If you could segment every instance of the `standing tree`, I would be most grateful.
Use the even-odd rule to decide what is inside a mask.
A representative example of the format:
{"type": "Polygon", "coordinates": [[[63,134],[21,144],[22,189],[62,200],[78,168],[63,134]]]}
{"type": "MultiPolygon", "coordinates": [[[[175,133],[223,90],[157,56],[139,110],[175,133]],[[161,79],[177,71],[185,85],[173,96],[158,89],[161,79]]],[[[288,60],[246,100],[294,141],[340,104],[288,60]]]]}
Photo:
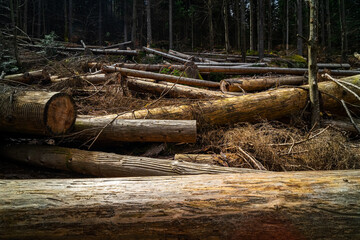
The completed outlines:
{"type": "Polygon", "coordinates": [[[17,62],[17,65],[20,66],[21,64],[18,51],[17,40],[17,30],[15,14],[15,9],[17,9],[17,0],[9,0],[10,6],[11,23],[13,31],[13,39],[14,55],[17,62]],[[15,1],[15,5],[14,3],[15,1]]]}
{"type": "Polygon", "coordinates": [[[224,29],[225,47],[227,54],[230,50],[229,31],[228,18],[228,0],[223,0],[223,13],[224,29]]]}
{"type": "Polygon", "coordinates": [[[341,33],[341,52],[342,60],[344,63],[347,59],[347,55],[346,57],[347,51],[347,30],[346,25],[345,6],[345,2],[344,0],[340,0],[338,1],[339,5],[340,25],[341,33]]]}
{"type": "Polygon", "coordinates": [[[69,25],[69,29],[68,27],[69,33],[69,38],[70,40],[73,39],[73,0],[69,0],[69,12],[68,17],[69,15],[69,22],[68,20],[69,25]]]}
{"type": "Polygon", "coordinates": [[[213,50],[214,48],[214,34],[213,17],[213,0],[205,0],[205,2],[207,6],[208,12],[209,30],[209,36],[210,50],[213,50]]]}
{"type": "Polygon", "coordinates": [[[173,0],[169,0],[169,49],[173,49],[173,0]]]}
{"type": "Polygon", "coordinates": [[[152,43],[152,37],[151,20],[151,4],[150,0],[146,0],[146,14],[147,30],[147,47],[151,47],[150,46],[152,43]]]}
{"type": "Polygon", "coordinates": [[[133,0],[132,18],[132,25],[131,36],[131,40],[134,48],[136,45],[136,39],[137,23],[137,7],[136,9],[137,0],[133,0]]]}
{"type": "Polygon", "coordinates": [[[309,77],[308,75],[310,97],[311,109],[311,122],[312,126],[319,126],[320,118],[320,111],[319,96],[317,80],[317,55],[318,33],[318,16],[317,12],[318,0],[309,0],[310,14],[309,32],[308,49],[308,67],[309,77]]]}
{"type": "Polygon", "coordinates": [[[273,0],[268,0],[268,51],[271,51],[272,47],[272,18],[273,18],[272,14],[272,10],[273,0]]]}
{"type": "Polygon", "coordinates": [[[259,58],[261,61],[264,57],[264,0],[258,0],[258,42],[259,58]]]}
{"type": "Polygon", "coordinates": [[[327,45],[329,51],[331,48],[331,20],[330,9],[330,5],[329,0],[325,0],[326,2],[325,1],[326,7],[326,21],[327,37],[327,45]]]}
{"type": "Polygon", "coordinates": [[[245,0],[241,0],[241,49],[242,61],[245,62],[246,60],[246,46],[245,23],[245,0]]]}
{"type": "Polygon", "coordinates": [[[250,49],[251,51],[255,50],[254,46],[255,40],[255,28],[256,30],[255,23],[255,0],[250,0],[250,37],[249,35],[250,41],[250,49]]]}
{"type": "Polygon", "coordinates": [[[102,31],[103,33],[102,28],[102,1],[99,1],[99,15],[98,26],[99,24],[98,31],[98,39],[100,46],[102,43],[102,31]]]}
{"type": "MultiPolygon", "coordinates": [[[[298,36],[303,36],[303,26],[302,9],[302,1],[304,0],[297,0],[297,28],[298,36]]],[[[303,54],[303,39],[300,37],[298,37],[297,40],[297,49],[298,55],[302,56],[303,54]]]]}

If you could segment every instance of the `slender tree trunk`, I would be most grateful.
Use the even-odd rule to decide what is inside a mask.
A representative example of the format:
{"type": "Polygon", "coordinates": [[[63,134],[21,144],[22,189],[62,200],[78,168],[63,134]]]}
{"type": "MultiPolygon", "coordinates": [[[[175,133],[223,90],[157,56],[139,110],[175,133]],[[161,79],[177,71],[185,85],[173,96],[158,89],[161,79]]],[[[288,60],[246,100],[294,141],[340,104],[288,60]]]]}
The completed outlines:
{"type": "Polygon", "coordinates": [[[11,19],[13,34],[13,42],[14,52],[14,56],[16,60],[18,65],[20,66],[21,64],[18,52],[17,39],[17,31],[16,26],[15,11],[14,0],[11,0],[9,1],[10,5],[10,11],[11,19]]]}
{"type": "Polygon", "coordinates": [[[245,22],[245,0],[241,0],[241,47],[242,61],[245,62],[246,60],[246,39],[245,22]]]}
{"type": "Polygon", "coordinates": [[[341,35],[341,52],[342,60],[344,63],[347,59],[347,32],[346,25],[345,6],[345,2],[346,1],[342,0],[337,1],[339,2],[340,23],[341,35]]]}
{"type": "Polygon", "coordinates": [[[318,0],[309,0],[310,12],[310,24],[309,22],[310,30],[309,34],[308,53],[308,67],[309,77],[308,75],[309,81],[309,92],[311,107],[311,125],[319,127],[320,119],[320,113],[319,94],[317,80],[317,55],[318,33],[318,13],[317,15],[318,0]]]}
{"type": "Polygon", "coordinates": [[[302,8],[302,4],[303,0],[297,0],[297,32],[300,37],[297,38],[297,47],[298,55],[302,56],[303,54],[303,38],[302,40],[303,32],[303,25],[302,8]]]}
{"type": "Polygon", "coordinates": [[[236,0],[235,3],[236,20],[236,43],[237,49],[241,50],[241,30],[240,21],[241,23],[240,18],[240,8],[239,3],[240,5],[240,0],[236,0]]]}
{"type": "Polygon", "coordinates": [[[268,51],[271,51],[272,47],[272,2],[274,1],[270,0],[268,2],[268,51]]]}
{"type": "Polygon", "coordinates": [[[213,10],[212,12],[213,4],[213,0],[208,0],[208,14],[209,28],[209,32],[210,50],[213,50],[214,48],[214,34],[213,17],[213,10]]]}
{"type": "Polygon", "coordinates": [[[329,0],[325,0],[326,6],[326,21],[327,37],[327,44],[328,50],[331,50],[331,22],[330,7],[329,0]]]}
{"type": "Polygon", "coordinates": [[[132,28],[131,37],[132,43],[134,47],[137,45],[136,40],[137,42],[136,38],[137,24],[137,10],[136,6],[137,0],[133,0],[132,18],[132,28]]]}
{"type": "Polygon", "coordinates": [[[33,8],[32,15],[32,26],[31,33],[34,38],[35,35],[35,31],[36,15],[36,7],[35,9],[36,0],[33,0],[32,3],[32,10],[33,8]]]}
{"type": "Polygon", "coordinates": [[[41,5],[42,0],[38,0],[38,8],[37,15],[38,13],[37,30],[37,37],[40,38],[41,36],[41,11],[42,13],[41,9],[42,3],[41,5]]]}
{"type": "Polygon", "coordinates": [[[255,38],[255,6],[255,0],[250,0],[250,49],[251,51],[255,50],[254,46],[255,38]]]}
{"type": "Polygon", "coordinates": [[[24,9],[23,24],[23,30],[26,34],[28,31],[28,0],[25,0],[24,3],[24,9]]]}
{"type": "Polygon", "coordinates": [[[228,16],[228,0],[223,0],[223,12],[224,30],[225,43],[225,47],[227,54],[230,50],[229,33],[228,16]]]}
{"type": "Polygon", "coordinates": [[[261,61],[264,57],[264,0],[258,0],[258,21],[258,42],[259,58],[261,61]]]}
{"type": "Polygon", "coordinates": [[[324,0],[320,0],[319,6],[320,8],[320,14],[319,12],[321,19],[321,46],[324,47],[325,45],[325,7],[324,0]]]}
{"type": "Polygon", "coordinates": [[[128,39],[128,36],[127,31],[128,33],[127,24],[127,0],[124,0],[123,5],[124,3],[123,8],[123,14],[124,12],[123,20],[123,24],[125,25],[123,25],[124,41],[125,43],[128,39]]]}
{"type": "Polygon", "coordinates": [[[46,33],[46,22],[45,18],[46,19],[45,15],[46,1],[42,1],[42,21],[43,25],[42,23],[43,31],[44,36],[46,33]]]}
{"type": "Polygon", "coordinates": [[[286,54],[288,54],[289,48],[289,1],[286,1],[286,54]]]}
{"type": "Polygon", "coordinates": [[[67,0],[64,0],[64,38],[65,42],[69,41],[69,37],[68,24],[68,13],[67,4],[67,0]]]}
{"type": "Polygon", "coordinates": [[[169,49],[173,49],[173,0],[169,0],[169,49]]]}
{"type": "Polygon", "coordinates": [[[152,37],[151,14],[151,2],[150,0],[146,0],[146,12],[147,16],[146,17],[147,21],[146,19],[147,25],[147,47],[150,47],[152,43],[152,37]]]}
{"type": "Polygon", "coordinates": [[[69,39],[72,39],[73,37],[73,0],[69,0],[69,15],[68,13],[69,18],[68,22],[69,26],[68,30],[69,32],[69,39]]]}
{"type": "Polygon", "coordinates": [[[103,40],[102,37],[102,31],[103,33],[102,26],[102,1],[99,1],[99,14],[98,29],[98,40],[100,45],[102,45],[103,40]]]}

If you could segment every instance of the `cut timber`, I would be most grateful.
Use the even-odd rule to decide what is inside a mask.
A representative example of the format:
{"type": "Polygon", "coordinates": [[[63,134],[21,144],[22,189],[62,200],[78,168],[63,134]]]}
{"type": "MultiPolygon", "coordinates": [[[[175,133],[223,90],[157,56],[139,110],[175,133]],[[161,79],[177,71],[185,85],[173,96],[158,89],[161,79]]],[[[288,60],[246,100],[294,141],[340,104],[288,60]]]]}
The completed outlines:
{"type": "MultiPolygon", "coordinates": [[[[240,122],[255,122],[265,119],[271,120],[281,118],[293,114],[297,114],[306,107],[308,99],[307,84],[297,88],[287,88],[272,90],[236,97],[214,100],[210,100],[187,105],[177,106],[170,106],[136,111],[119,116],[119,118],[126,119],[142,119],[146,118],[153,119],[197,119],[200,125],[205,123],[214,124],[224,124],[240,122]]],[[[343,108],[337,99],[342,99],[349,103],[358,103],[358,99],[354,95],[349,93],[334,82],[321,82],[319,85],[319,90],[322,96],[324,109],[327,111],[331,111],[336,113],[343,108]]],[[[360,86],[360,75],[344,78],[342,80],[360,86]]],[[[112,119],[117,115],[108,115],[100,117],[103,119],[112,119]]],[[[353,87],[349,86],[351,90],[360,95],[360,90],[353,87]]]]}
{"type": "Polygon", "coordinates": [[[102,131],[97,140],[101,143],[132,142],[189,142],[191,143],[196,142],[196,120],[156,120],[142,119],[136,120],[112,119],[110,120],[99,117],[77,117],[75,125],[75,131],[81,132],[80,138],[88,138],[95,137],[102,129],[102,131]]]}
{"type": "MultiPolygon", "coordinates": [[[[170,48],[169,53],[170,54],[171,54],[179,57],[185,59],[194,61],[198,62],[209,63],[216,64],[217,62],[209,60],[209,59],[202,58],[196,57],[195,56],[186,54],[172,50],[170,48]]],[[[198,64],[197,62],[196,64],[198,64]]]]}
{"type": "MultiPolygon", "coordinates": [[[[326,126],[331,126],[339,130],[341,130],[353,133],[359,134],[359,133],[353,124],[349,121],[331,120],[323,120],[322,123],[323,124],[326,126]]],[[[356,122],[356,123],[360,129],[360,124],[358,119],[356,122]]]]}
{"type": "Polygon", "coordinates": [[[50,76],[46,71],[40,70],[36,71],[33,71],[19,74],[9,75],[5,76],[4,79],[7,80],[15,81],[24,83],[29,84],[36,80],[43,80],[50,79],[50,76]]]}
{"type": "Polygon", "coordinates": [[[225,79],[220,82],[220,87],[223,92],[231,92],[252,91],[257,91],[279,86],[286,85],[300,85],[304,84],[307,80],[304,76],[285,76],[283,77],[270,77],[256,79],[250,78],[239,78],[225,79]]]}
{"type": "Polygon", "coordinates": [[[129,89],[135,91],[140,92],[160,94],[161,95],[166,93],[167,96],[176,97],[185,97],[194,99],[215,98],[234,97],[229,94],[225,94],[221,92],[204,89],[197,88],[184,85],[164,82],[159,83],[155,83],[147,81],[145,81],[141,78],[127,77],[126,81],[129,89]]]}
{"type": "Polygon", "coordinates": [[[83,174],[104,177],[127,177],[150,176],[194,175],[203,174],[238,173],[243,173],[256,172],[256,170],[241,168],[232,168],[185,162],[173,160],[122,155],[111,153],[89,151],[53,146],[25,145],[12,145],[0,147],[0,154],[7,159],[23,162],[30,164],[56,169],[76,172],[83,174]]]}
{"type": "Polygon", "coordinates": [[[147,52],[148,53],[150,53],[158,55],[163,57],[177,62],[184,63],[189,62],[189,60],[182,58],[180,58],[180,57],[165,53],[160,51],[145,47],[143,47],[143,50],[147,52]]]}
{"type": "Polygon", "coordinates": [[[130,69],[118,67],[107,66],[103,66],[102,69],[105,72],[120,72],[122,75],[127,76],[131,76],[145,78],[149,78],[157,80],[169,82],[176,83],[193,86],[219,88],[220,84],[217,82],[208,81],[191,78],[189,78],[178,76],[169,75],[157,73],[148,72],[144,71],[130,69]]]}
{"type": "MultiPolygon", "coordinates": [[[[86,51],[84,50],[89,51],[95,54],[101,54],[120,55],[130,55],[134,56],[138,55],[138,51],[134,50],[128,50],[108,49],[103,49],[91,48],[75,47],[47,47],[49,48],[62,51],[81,52],[86,51]]],[[[39,49],[43,49],[44,47],[45,46],[35,45],[28,45],[20,44],[20,45],[25,47],[39,49]]]]}
{"type": "MultiPolygon", "coordinates": [[[[88,74],[90,75],[76,76],[73,78],[79,78],[82,80],[93,83],[94,84],[103,83],[107,81],[108,80],[108,76],[105,74],[88,74]]],[[[52,77],[51,80],[51,82],[55,83],[58,82],[69,80],[72,78],[70,77],[60,78],[56,77],[52,77]]]]}
{"type": "Polygon", "coordinates": [[[104,47],[102,48],[106,49],[117,48],[122,47],[126,45],[128,45],[132,43],[132,41],[127,41],[125,42],[116,44],[104,47]]]}
{"type": "Polygon", "coordinates": [[[0,131],[23,133],[41,135],[57,135],[66,133],[73,127],[76,116],[75,104],[70,96],[64,93],[37,91],[26,91],[19,89],[3,87],[0,92],[0,131]]]}
{"type": "Polygon", "coordinates": [[[0,236],[4,239],[144,239],[263,239],[294,240],[317,239],[358,239],[360,235],[360,201],[360,170],[355,170],[346,171],[313,171],[305,172],[228,174],[181,176],[167,176],[132,178],[64,179],[16,180],[0,180],[0,236]]]}
{"type": "Polygon", "coordinates": [[[339,63],[341,64],[333,63],[317,63],[318,68],[325,68],[329,69],[340,68],[349,69],[351,67],[350,64],[346,63],[339,63]]]}

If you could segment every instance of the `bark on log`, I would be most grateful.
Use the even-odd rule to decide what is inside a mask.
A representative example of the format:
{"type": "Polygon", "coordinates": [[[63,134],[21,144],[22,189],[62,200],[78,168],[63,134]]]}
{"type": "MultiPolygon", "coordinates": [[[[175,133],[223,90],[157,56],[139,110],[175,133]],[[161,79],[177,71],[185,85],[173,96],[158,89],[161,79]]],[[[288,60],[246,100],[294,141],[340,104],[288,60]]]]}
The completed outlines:
{"type": "Polygon", "coordinates": [[[128,177],[151,176],[164,176],[187,175],[209,174],[232,173],[243,173],[256,172],[257,170],[241,168],[234,168],[215,166],[204,164],[192,163],[173,160],[133,156],[129,156],[103,152],[87,151],[76,149],[53,146],[25,145],[15,145],[5,146],[0,148],[0,155],[8,159],[34,165],[55,169],[75,172],[83,174],[104,177],[128,177]]]}
{"type": "Polygon", "coordinates": [[[211,164],[213,165],[217,163],[216,159],[220,159],[220,155],[216,154],[175,154],[174,159],[174,160],[181,161],[191,162],[198,163],[211,164]]]}
{"type": "Polygon", "coordinates": [[[132,41],[127,41],[125,42],[116,44],[104,47],[102,48],[106,49],[117,48],[122,47],[126,45],[128,45],[132,43],[132,41]]]}
{"type": "MultiPolygon", "coordinates": [[[[265,119],[272,120],[298,113],[306,107],[308,99],[308,85],[304,85],[299,88],[287,88],[267,91],[236,97],[217,100],[211,100],[204,102],[198,102],[190,105],[174,106],[169,106],[137,111],[119,116],[119,118],[126,119],[142,119],[146,118],[153,119],[196,119],[200,125],[206,123],[219,125],[224,124],[240,122],[254,122],[265,119]]],[[[343,108],[337,99],[344,99],[344,101],[351,103],[356,103],[359,101],[354,95],[349,93],[334,82],[320,82],[319,89],[322,97],[324,110],[331,111],[336,113],[343,108]]],[[[344,78],[342,80],[360,86],[360,75],[344,78]]],[[[115,115],[108,115],[100,117],[103,119],[113,119],[115,115]]],[[[350,86],[351,90],[360,95],[360,90],[350,86]]]]}
{"type": "Polygon", "coordinates": [[[197,62],[208,63],[217,64],[217,62],[209,60],[210,59],[196,57],[192,55],[190,55],[175,51],[170,49],[168,53],[179,57],[185,59],[191,60],[197,62]]]}
{"type": "Polygon", "coordinates": [[[103,119],[100,117],[77,117],[75,124],[75,131],[81,132],[80,138],[89,138],[94,137],[99,134],[100,130],[102,131],[97,140],[102,143],[133,142],[189,142],[191,143],[196,142],[196,121],[192,120],[137,120],[111,119],[110,122],[108,118],[103,119]]]}
{"type": "Polygon", "coordinates": [[[105,72],[120,72],[122,75],[127,76],[131,76],[144,78],[148,78],[169,82],[183,84],[193,86],[219,88],[220,84],[217,82],[202,80],[191,78],[182,77],[170,75],[155,73],[143,71],[109,66],[103,66],[102,69],[105,72]]]}
{"type": "MultiPolygon", "coordinates": [[[[326,126],[331,126],[339,130],[341,130],[357,134],[359,134],[359,133],[355,127],[352,123],[348,121],[332,120],[323,120],[322,123],[323,124],[326,126]]],[[[357,123],[357,125],[360,129],[360,124],[358,120],[357,123]]]]}
{"type": "Polygon", "coordinates": [[[225,79],[220,82],[220,88],[223,92],[227,92],[256,91],[267,89],[273,87],[285,85],[301,85],[308,81],[304,76],[285,76],[283,77],[279,77],[261,78],[257,79],[247,78],[237,78],[225,79]]]}
{"type": "Polygon", "coordinates": [[[360,235],[360,203],[360,173],[357,169],[348,171],[329,171],[231,174],[184,176],[172,176],[114,179],[59,179],[37,180],[0,180],[0,237],[4,239],[164,239],[273,239],[284,240],[293,239],[297,240],[314,239],[358,239],[360,235]]]}
{"type": "Polygon", "coordinates": [[[5,76],[4,79],[7,80],[15,81],[24,83],[29,84],[36,80],[46,80],[50,79],[50,76],[46,71],[40,70],[36,71],[33,71],[19,74],[9,75],[5,76]]]}
{"type": "Polygon", "coordinates": [[[189,60],[185,59],[169,54],[159,51],[146,47],[143,47],[143,50],[149,53],[155,54],[163,57],[177,62],[184,63],[189,62],[189,60]]]}
{"type": "MultiPolygon", "coordinates": [[[[82,80],[93,83],[94,84],[103,83],[107,81],[109,76],[108,76],[105,74],[88,74],[90,75],[76,76],[75,78],[77,77],[81,79],[82,80]]],[[[51,82],[55,83],[68,80],[72,78],[70,77],[61,78],[57,77],[52,77],[51,80],[51,82]]]]}
{"type": "Polygon", "coordinates": [[[167,96],[175,97],[185,97],[195,99],[223,98],[226,97],[234,97],[229,94],[225,94],[221,92],[204,89],[197,88],[184,85],[164,82],[159,83],[155,83],[147,81],[142,80],[141,78],[137,78],[127,77],[126,80],[128,88],[133,91],[142,92],[148,93],[148,92],[162,95],[166,93],[167,96]]]}
{"type": "Polygon", "coordinates": [[[75,104],[71,97],[67,94],[55,92],[33,91],[26,91],[9,87],[5,87],[0,90],[0,131],[42,135],[57,135],[66,133],[73,127],[76,116],[75,104]]]}
{"type": "Polygon", "coordinates": [[[351,67],[350,64],[346,63],[339,63],[341,64],[333,63],[317,63],[318,68],[325,68],[329,69],[340,68],[349,69],[351,67]]]}

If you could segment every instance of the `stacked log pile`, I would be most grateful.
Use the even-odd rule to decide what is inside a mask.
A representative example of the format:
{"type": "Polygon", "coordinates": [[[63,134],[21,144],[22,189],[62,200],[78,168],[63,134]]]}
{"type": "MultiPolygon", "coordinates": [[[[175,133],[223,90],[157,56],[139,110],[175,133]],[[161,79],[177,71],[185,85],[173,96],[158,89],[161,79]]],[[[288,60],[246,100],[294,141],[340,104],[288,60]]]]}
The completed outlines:
{"type": "MultiPolygon", "coordinates": [[[[135,239],[172,238],[197,239],[220,238],[268,239],[353,238],[359,236],[359,205],[357,200],[360,187],[360,179],[358,170],[346,171],[280,173],[269,171],[255,158],[250,158],[255,169],[215,166],[216,162],[231,156],[223,153],[160,155],[162,145],[174,143],[173,148],[199,143],[199,133],[200,129],[286,118],[306,111],[309,97],[306,73],[307,69],[269,67],[264,63],[242,63],[239,55],[181,53],[172,50],[166,52],[144,47],[145,53],[158,55],[167,60],[159,64],[115,63],[88,62],[82,67],[91,72],[72,76],[52,75],[44,70],[6,76],[0,80],[0,132],[6,139],[0,149],[0,156],[5,159],[49,168],[105,178],[94,179],[44,180],[0,180],[0,239],[32,239],[36,238],[75,239],[82,237],[90,239],[114,238],[135,239]],[[110,95],[121,94],[125,98],[151,99],[144,106],[111,114],[104,108],[102,114],[83,114],[76,106],[82,100],[103,92],[110,95]],[[74,80],[84,83],[84,90],[77,86],[65,92],[48,90],[74,80]],[[151,146],[146,154],[139,154],[128,146],[133,146],[157,142],[156,147],[151,146]],[[202,78],[209,73],[233,75],[218,81],[202,78]],[[160,100],[170,101],[186,98],[187,103],[178,104],[156,105],[160,100]],[[25,138],[40,140],[25,145],[25,138]],[[80,97],[73,93],[82,91],[88,95],[80,97]]],[[[343,111],[344,102],[353,107],[353,113],[360,100],[360,72],[351,70],[347,64],[318,64],[333,75],[343,76],[340,80],[319,82],[323,115],[336,115],[343,111]]],[[[95,54],[137,55],[139,51],[121,49],[128,42],[107,47],[83,46],[60,46],[55,48],[61,51],[89,51],[95,54]]],[[[324,124],[357,132],[357,121],[352,120],[351,124],[327,119],[324,124]]],[[[38,48],[37,44],[26,44],[30,48],[38,48]]]]}

